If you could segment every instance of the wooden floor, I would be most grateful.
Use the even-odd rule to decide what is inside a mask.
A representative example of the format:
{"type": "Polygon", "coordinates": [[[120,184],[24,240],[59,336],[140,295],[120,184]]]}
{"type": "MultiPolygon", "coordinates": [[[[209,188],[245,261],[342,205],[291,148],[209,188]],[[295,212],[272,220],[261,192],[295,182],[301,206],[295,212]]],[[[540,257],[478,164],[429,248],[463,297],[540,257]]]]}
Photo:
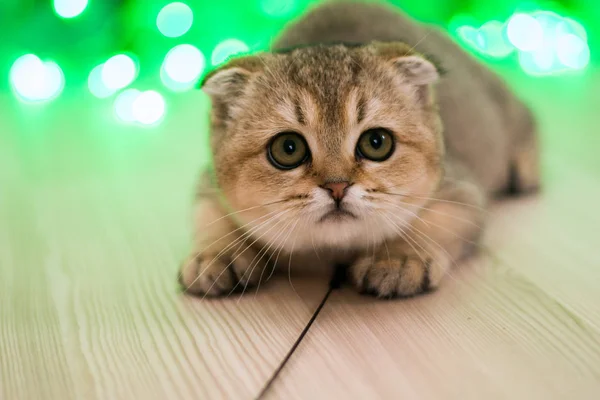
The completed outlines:
{"type": "MultiPolygon", "coordinates": [[[[18,106],[8,95],[0,95],[0,345],[0,399],[255,399],[289,353],[327,292],[327,278],[293,277],[293,288],[285,277],[244,296],[215,301],[184,297],[176,290],[177,264],[187,250],[192,183],[206,155],[202,136],[207,126],[196,118],[207,105],[197,93],[187,93],[170,104],[169,119],[158,129],[119,129],[110,113],[110,104],[82,109],[77,95],[40,109],[18,106]]],[[[495,207],[481,254],[453,271],[440,291],[411,300],[381,301],[357,295],[347,287],[333,291],[310,328],[263,397],[290,399],[567,399],[600,399],[600,123],[600,75],[589,76],[538,80],[515,75],[509,79],[540,116],[543,139],[544,192],[538,196],[500,203],[495,207]]]]}

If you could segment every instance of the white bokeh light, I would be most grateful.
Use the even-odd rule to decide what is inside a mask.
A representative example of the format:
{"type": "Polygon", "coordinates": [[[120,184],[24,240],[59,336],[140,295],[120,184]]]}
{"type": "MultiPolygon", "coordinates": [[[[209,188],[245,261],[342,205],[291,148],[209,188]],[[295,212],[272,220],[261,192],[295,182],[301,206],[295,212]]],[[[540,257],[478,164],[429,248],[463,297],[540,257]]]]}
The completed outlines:
{"type": "Polygon", "coordinates": [[[177,82],[184,83],[193,82],[199,77],[205,66],[205,59],[202,53],[194,46],[187,44],[183,44],[177,46],[170,51],[165,58],[164,67],[166,74],[173,80],[177,82]]]}
{"type": "Polygon", "coordinates": [[[555,63],[556,58],[553,49],[549,46],[545,46],[532,53],[534,61],[536,65],[540,72],[552,71],[555,63]]]}
{"type": "Polygon", "coordinates": [[[558,37],[556,43],[556,50],[557,56],[561,63],[566,66],[573,69],[583,69],[588,65],[590,58],[590,52],[587,43],[581,38],[573,34],[568,33],[558,37]]]}
{"type": "Polygon", "coordinates": [[[67,18],[67,19],[75,17],[79,15],[87,8],[88,4],[88,0],[54,0],[53,4],[56,14],[63,18],[67,18]]]}
{"type": "Polygon", "coordinates": [[[92,94],[96,97],[101,98],[105,98],[110,96],[115,93],[115,89],[113,89],[106,87],[102,78],[102,72],[104,64],[101,64],[93,68],[88,77],[88,88],[92,94]]]}
{"type": "Polygon", "coordinates": [[[557,61],[552,48],[544,48],[533,52],[519,52],[518,57],[519,63],[522,69],[528,74],[534,76],[540,76],[551,75],[564,72],[564,68],[561,69],[561,65],[557,61]]]}
{"type": "Polygon", "coordinates": [[[60,67],[55,63],[51,61],[43,62],[38,56],[31,54],[27,54],[16,60],[12,66],[10,72],[10,80],[13,90],[19,98],[27,102],[39,102],[48,101],[58,97],[64,88],[65,82],[64,75],[60,67]]]}
{"type": "Polygon", "coordinates": [[[162,8],[157,17],[156,23],[159,30],[164,36],[172,38],[181,36],[187,32],[191,28],[193,21],[193,12],[189,6],[180,2],[175,2],[169,4],[162,8]]]}
{"type": "Polygon", "coordinates": [[[544,35],[543,28],[539,21],[529,15],[523,14],[515,14],[508,22],[506,31],[509,41],[518,49],[524,51],[532,51],[537,49],[543,45],[544,41],[544,35]]]}
{"type": "Polygon", "coordinates": [[[120,121],[131,123],[137,120],[134,114],[133,107],[135,101],[141,93],[138,89],[127,89],[120,93],[115,99],[114,104],[114,108],[115,114],[120,121]]]}
{"type": "Polygon", "coordinates": [[[104,86],[110,89],[117,90],[125,87],[132,83],[137,78],[138,68],[135,62],[130,56],[124,54],[120,54],[112,57],[103,64],[101,75],[104,86]]]}
{"type": "Polygon", "coordinates": [[[151,90],[140,93],[133,102],[132,107],[132,114],[136,121],[144,125],[152,125],[160,121],[163,117],[165,113],[165,101],[162,95],[155,91],[151,90]]]}
{"type": "Polygon", "coordinates": [[[211,61],[213,65],[217,65],[221,64],[226,61],[232,56],[238,54],[247,53],[249,49],[248,45],[241,41],[237,39],[227,39],[218,44],[214,49],[211,56],[211,61]]]}

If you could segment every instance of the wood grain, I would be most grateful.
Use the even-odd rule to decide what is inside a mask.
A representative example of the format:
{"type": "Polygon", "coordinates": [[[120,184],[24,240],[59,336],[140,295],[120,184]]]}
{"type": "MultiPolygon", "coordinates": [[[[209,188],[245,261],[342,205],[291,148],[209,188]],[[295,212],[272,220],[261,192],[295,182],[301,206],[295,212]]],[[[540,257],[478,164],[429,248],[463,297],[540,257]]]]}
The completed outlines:
{"type": "MultiPolygon", "coordinates": [[[[87,114],[70,121],[65,113],[56,117],[54,128],[35,137],[2,136],[5,146],[0,151],[22,156],[2,159],[0,209],[0,392],[2,400],[57,399],[250,399],[255,397],[289,350],[325,293],[326,281],[294,279],[295,293],[286,279],[272,282],[256,295],[251,291],[244,298],[234,297],[224,300],[203,300],[180,295],[176,282],[179,262],[183,259],[189,242],[190,200],[199,161],[192,153],[199,142],[192,131],[179,121],[181,117],[191,120],[198,112],[190,108],[187,115],[179,116],[159,130],[139,131],[135,137],[109,139],[117,133],[85,121],[98,121],[87,114]],[[86,133],[78,136],[72,124],[85,128],[86,133]],[[121,158],[129,151],[130,159],[121,158]],[[69,137],[62,128],[69,129],[69,137]]],[[[119,134],[135,134],[123,128],[119,134]]],[[[26,135],[25,126],[18,133],[26,135]]]]}
{"type": "Polygon", "coordinates": [[[402,301],[382,302],[359,296],[348,290],[336,293],[326,305],[313,327],[289,362],[271,391],[269,398],[376,398],[429,399],[452,398],[531,399],[596,398],[600,385],[600,333],[584,323],[549,296],[502,264],[484,256],[460,268],[440,290],[428,296],[402,301]]]}

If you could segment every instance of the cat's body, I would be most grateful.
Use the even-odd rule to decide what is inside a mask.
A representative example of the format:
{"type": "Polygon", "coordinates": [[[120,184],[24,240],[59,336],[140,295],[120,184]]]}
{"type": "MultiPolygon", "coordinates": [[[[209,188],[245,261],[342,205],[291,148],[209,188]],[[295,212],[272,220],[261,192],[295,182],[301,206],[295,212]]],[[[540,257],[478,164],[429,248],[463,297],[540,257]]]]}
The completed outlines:
{"type": "Polygon", "coordinates": [[[498,192],[533,190],[538,184],[536,137],[533,118],[527,108],[509,92],[501,80],[455,45],[445,35],[414,22],[389,7],[357,3],[337,2],[319,7],[288,28],[274,46],[275,53],[236,59],[208,76],[203,88],[213,99],[211,142],[214,156],[216,185],[221,196],[200,196],[197,206],[197,247],[182,269],[181,282],[191,292],[210,295],[225,294],[258,282],[270,273],[269,266],[282,260],[320,258],[319,250],[330,255],[327,261],[349,263],[351,281],[360,289],[380,296],[411,295],[437,286],[448,269],[460,259],[480,236],[487,199],[498,192]],[[447,72],[436,85],[438,70],[421,53],[433,56],[447,72]]]}

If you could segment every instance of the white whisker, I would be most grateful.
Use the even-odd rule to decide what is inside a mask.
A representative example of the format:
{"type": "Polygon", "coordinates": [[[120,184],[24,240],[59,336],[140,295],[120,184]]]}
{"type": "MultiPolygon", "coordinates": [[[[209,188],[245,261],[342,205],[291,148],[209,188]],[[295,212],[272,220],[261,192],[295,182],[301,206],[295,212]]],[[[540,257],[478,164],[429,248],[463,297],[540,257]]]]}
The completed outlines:
{"type": "Polygon", "coordinates": [[[290,201],[286,199],[282,199],[284,200],[280,200],[264,204],[262,204],[244,209],[228,213],[228,214],[224,215],[205,225],[205,227],[211,226],[213,224],[226,218],[240,213],[249,211],[254,210],[259,208],[268,207],[266,206],[277,204],[288,201],[290,201]]]}
{"type": "MultiPolygon", "coordinates": [[[[268,268],[270,262],[274,254],[274,253],[277,249],[277,246],[274,251],[270,253],[269,257],[266,262],[265,267],[261,272],[261,274],[258,281],[257,288],[255,292],[255,298],[258,293],[262,279],[264,273],[266,268],[268,268]]],[[[281,235],[285,233],[286,230],[293,222],[292,218],[286,225],[282,227],[282,228],[277,235],[272,241],[268,248],[267,248],[266,252],[269,252],[270,248],[276,243],[281,235]]]]}
{"type": "MultiPolygon", "coordinates": [[[[291,262],[294,249],[297,237],[296,237],[292,243],[292,247],[289,255],[288,270],[288,279],[291,287],[298,297],[298,298],[302,300],[302,299],[293,285],[291,278],[291,262]]],[[[298,222],[300,221],[300,217],[292,229],[292,231],[294,231],[298,222]]]]}
{"type": "Polygon", "coordinates": [[[280,247],[271,272],[265,281],[269,281],[275,271],[278,261],[280,255],[282,251],[287,243],[287,241],[291,235],[297,224],[298,220],[297,220],[295,225],[294,225],[293,229],[289,230],[287,235],[280,247]]]}
{"type": "MultiPolygon", "coordinates": [[[[227,245],[224,249],[222,249],[209,265],[210,266],[214,260],[232,247],[240,241],[249,236],[255,231],[261,228],[264,224],[268,223],[273,219],[280,215],[282,215],[287,211],[281,211],[279,215],[272,216],[255,227],[245,232],[232,242],[227,245]]],[[[211,246],[217,242],[228,236],[233,232],[231,232],[218,239],[210,245],[204,249],[196,253],[185,266],[183,266],[181,273],[180,271],[179,280],[184,272],[183,271],[202,253],[211,246]]],[[[187,286],[188,288],[192,286],[203,275],[204,270],[194,281],[187,286]]],[[[255,222],[256,221],[263,218],[264,216],[252,221],[245,225],[245,226],[255,222]]],[[[244,227],[239,227],[236,231],[240,229],[244,227]]],[[[205,272],[208,268],[208,265],[205,269],[205,272]]]]}
{"type": "Polygon", "coordinates": [[[423,197],[405,193],[381,192],[385,194],[406,197],[411,197],[417,199],[433,201],[445,203],[458,205],[470,208],[472,208],[485,213],[489,213],[489,211],[479,206],[472,204],[456,201],[449,200],[430,197],[423,197]]]}
{"type": "MultiPolygon", "coordinates": [[[[241,255],[269,232],[277,226],[283,220],[279,220],[277,223],[259,236],[249,245],[229,262],[229,263],[213,282],[207,291],[207,294],[214,285],[222,275],[228,268],[232,268],[235,262],[241,255]]],[[[238,279],[238,281],[234,287],[230,292],[228,296],[236,289],[241,280],[242,279],[238,279]]],[[[289,212],[289,209],[284,212],[289,212]]],[[[241,276],[244,277],[245,273],[241,276]]]]}
{"type": "Polygon", "coordinates": [[[424,263],[426,263],[425,259],[423,258],[421,254],[413,245],[414,242],[422,251],[424,251],[427,256],[428,252],[417,242],[412,238],[410,238],[406,231],[386,215],[382,214],[397,230],[400,235],[400,237],[404,239],[415,252],[419,257],[422,261],[424,263]],[[413,243],[410,242],[412,241],[413,243]]]}
{"type": "MultiPolygon", "coordinates": [[[[479,243],[473,241],[465,238],[449,229],[441,225],[424,219],[415,214],[399,205],[390,202],[390,205],[403,211],[409,212],[429,227],[433,226],[442,230],[449,233],[455,237],[462,240],[467,243],[479,246],[479,243]]],[[[482,230],[483,228],[469,220],[462,218],[457,217],[447,213],[439,212],[438,214],[450,217],[454,217],[458,220],[462,222],[469,223],[482,230]]],[[[427,211],[432,212],[438,211],[432,209],[426,208],[422,208],[427,211]]],[[[402,204],[408,204],[407,202],[402,204]]]]}
{"type": "MultiPolygon", "coordinates": [[[[262,223],[258,226],[250,230],[220,251],[211,261],[205,268],[194,280],[189,286],[190,287],[201,278],[204,273],[209,270],[210,266],[222,255],[229,250],[236,244],[242,240],[246,241],[250,236],[269,223],[274,219],[283,215],[289,211],[286,210],[281,212],[281,213],[271,217],[266,221],[262,223]]],[[[211,290],[214,285],[222,275],[233,263],[239,256],[239,253],[232,261],[231,259],[229,263],[213,282],[212,284],[206,292],[207,293],[211,290]]],[[[250,246],[257,241],[255,240],[250,246]]],[[[269,231],[260,236],[261,237],[269,231]]]]}

